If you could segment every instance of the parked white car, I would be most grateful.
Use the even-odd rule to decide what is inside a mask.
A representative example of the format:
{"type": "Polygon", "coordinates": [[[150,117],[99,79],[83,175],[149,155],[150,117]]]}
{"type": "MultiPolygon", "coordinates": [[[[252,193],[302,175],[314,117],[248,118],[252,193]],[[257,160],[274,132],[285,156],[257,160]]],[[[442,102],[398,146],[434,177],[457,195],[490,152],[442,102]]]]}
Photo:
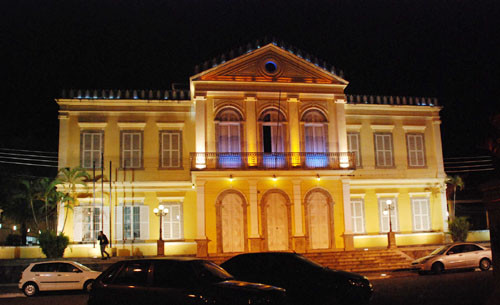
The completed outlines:
{"type": "Polygon", "coordinates": [[[492,253],[490,249],[478,244],[472,243],[456,243],[454,244],[441,246],[427,256],[418,259],[412,262],[412,267],[418,270],[421,274],[430,271],[436,274],[442,273],[443,271],[451,269],[472,269],[479,268],[483,271],[488,271],[491,267],[492,257],[492,253]]]}
{"type": "Polygon", "coordinates": [[[23,291],[26,296],[34,296],[40,291],[71,290],[83,290],[88,291],[91,289],[93,281],[101,274],[101,272],[95,271],[77,262],[71,261],[47,261],[43,262],[31,263],[23,272],[20,280],[18,284],[18,288],[23,291]]]}

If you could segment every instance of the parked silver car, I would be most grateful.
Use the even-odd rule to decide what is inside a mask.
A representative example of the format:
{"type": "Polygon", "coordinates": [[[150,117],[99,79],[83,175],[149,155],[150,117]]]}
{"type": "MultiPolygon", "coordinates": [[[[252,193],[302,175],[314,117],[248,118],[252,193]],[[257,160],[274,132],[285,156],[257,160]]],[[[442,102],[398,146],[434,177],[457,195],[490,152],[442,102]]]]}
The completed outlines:
{"type": "Polygon", "coordinates": [[[479,268],[483,271],[487,271],[491,268],[492,254],[491,249],[485,247],[481,245],[473,243],[453,243],[455,244],[441,246],[427,256],[418,259],[412,262],[412,267],[419,271],[420,275],[430,271],[436,274],[442,273],[444,270],[455,269],[472,269],[479,268]]]}
{"type": "Polygon", "coordinates": [[[63,290],[81,290],[90,291],[93,281],[102,273],[97,271],[92,270],[85,266],[77,262],[69,261],[44,261],[46,262],[31,263],[23,272],[20,280],[18,284],[18,288],[23,291],[26,296],[34,296],[40,291],[63,290]]]}

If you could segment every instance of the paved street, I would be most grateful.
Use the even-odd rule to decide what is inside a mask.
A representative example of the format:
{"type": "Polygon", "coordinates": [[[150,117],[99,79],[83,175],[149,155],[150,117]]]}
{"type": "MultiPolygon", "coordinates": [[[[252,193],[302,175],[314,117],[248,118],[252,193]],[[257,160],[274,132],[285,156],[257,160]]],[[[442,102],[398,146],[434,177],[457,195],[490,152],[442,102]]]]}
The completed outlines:
{"type": "MultiPolygon", "coordinates": [[[[458,272],[440,275],[419,276],[412,273],[398,273],[388,274],[388,278],[372,277],[375,293],[369,305],[397,305],[401,304],[408,305],[450,305],[484,305],[493,292],[493,272],[488,272],[458,272]]],[[[85,305],[88,297],[85,293],[77,292],[46,293],[40,296],[32,298],[27,298],[12,285],[8,286],[0,286],[0,304],[4,305],[17,304],[42,305],[48,304],[55,305],[61,305],[65,304],[80,305],[85,305]]]]}

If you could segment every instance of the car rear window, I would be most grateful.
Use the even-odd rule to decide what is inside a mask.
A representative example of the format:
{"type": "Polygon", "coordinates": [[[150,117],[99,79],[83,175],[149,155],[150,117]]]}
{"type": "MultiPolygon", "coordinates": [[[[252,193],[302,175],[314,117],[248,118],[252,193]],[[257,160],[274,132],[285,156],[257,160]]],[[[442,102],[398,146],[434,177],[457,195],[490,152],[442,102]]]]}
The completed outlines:
{"type": "Polygon", "coordinates": [[[112,284],[124,285],[143,286],[147,286],[147,279],[149,266],[149,262],[131,262],[126,265],[117,275],[112,284]]]}
{"type": "Polygon", "coordinates": [[[57,272],[58,267],[58,263],[40,263],[42,264],[38,264],[34,265],[31,269],[31,272],[57,272]]]}

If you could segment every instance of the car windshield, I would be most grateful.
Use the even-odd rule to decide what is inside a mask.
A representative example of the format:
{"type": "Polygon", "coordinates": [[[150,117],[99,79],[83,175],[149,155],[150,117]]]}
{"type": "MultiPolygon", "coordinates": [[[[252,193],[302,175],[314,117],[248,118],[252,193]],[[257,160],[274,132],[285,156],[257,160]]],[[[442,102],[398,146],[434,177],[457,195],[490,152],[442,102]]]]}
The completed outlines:
{"type": "Polygon", "coordinates": [[[204,261],[199,263],[201,264],[203,270],[200,272],[200,276],[204,278],[210,282],[219,282],[233,279],[233,276],[231,275],[225,270],[219,266],[211,262],[206,262],[204,261]]]}
{"type": "Polygon", "coordinates": [[[432,252],[431,251],[430,255],[440,255],[444,253],[448,248],[450,246],[445,246],[447,245],[443,246],[442,246],[436,249],[432,252]]]}
{"type": "Polygon", "coordinates": [[[82,270],[85,271],[93,271],[93,270],[84,265],[81,265],[83,264],[76,262],[72,262],[76,265],[82,270]]]}

